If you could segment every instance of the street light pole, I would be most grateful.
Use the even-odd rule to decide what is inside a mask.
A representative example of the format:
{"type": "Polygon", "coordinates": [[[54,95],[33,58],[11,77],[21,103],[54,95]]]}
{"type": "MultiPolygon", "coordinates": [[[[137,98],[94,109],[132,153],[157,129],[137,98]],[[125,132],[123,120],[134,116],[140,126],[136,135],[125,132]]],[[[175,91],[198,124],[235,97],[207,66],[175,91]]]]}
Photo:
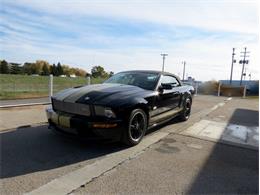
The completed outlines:
{"type": "Polygon", "coordinates": [[[167,54],[161,54],[161,55],[163,58],[162,71],[163,72],[164,72],[165,58],[165,57],[169,55],[167,54]]]}
{"type": "Polygon", "coordinates": [[[187,62],[183,61],[183,66],[184,64],[183,71],[183,79],[182,79],[184,82],[185,74],[185,69],[186,63],[187,62]]]}

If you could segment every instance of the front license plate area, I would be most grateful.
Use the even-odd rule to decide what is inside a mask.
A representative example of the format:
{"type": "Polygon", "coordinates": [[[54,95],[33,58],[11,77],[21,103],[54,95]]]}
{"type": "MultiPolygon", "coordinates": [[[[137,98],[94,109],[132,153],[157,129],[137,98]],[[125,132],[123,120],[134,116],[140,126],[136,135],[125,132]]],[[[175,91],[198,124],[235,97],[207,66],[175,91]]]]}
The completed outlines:
{"type": "Polygon", "coordinates": [[[72,117],[64,115],[60,115],[59,118],[59,125],[62,127],[70,128],[71,127],[70,124],[70,118],[72,117]]]}

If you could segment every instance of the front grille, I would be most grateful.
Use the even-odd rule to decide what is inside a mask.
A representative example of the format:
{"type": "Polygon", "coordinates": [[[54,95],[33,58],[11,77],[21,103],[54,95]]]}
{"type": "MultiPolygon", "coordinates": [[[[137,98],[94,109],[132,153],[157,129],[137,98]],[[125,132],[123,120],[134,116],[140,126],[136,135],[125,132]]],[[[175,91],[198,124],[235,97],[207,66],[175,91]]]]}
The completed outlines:
{"type": "Polygon", "coordinates": [[[64,102],[59,100],[53,99],[52,98],[52,102],[53,108],[54,110],[68,113],[81,115],[86,116],[90,116],[90,109],[89,105],[82,104],[78,103],[64,102]]]}

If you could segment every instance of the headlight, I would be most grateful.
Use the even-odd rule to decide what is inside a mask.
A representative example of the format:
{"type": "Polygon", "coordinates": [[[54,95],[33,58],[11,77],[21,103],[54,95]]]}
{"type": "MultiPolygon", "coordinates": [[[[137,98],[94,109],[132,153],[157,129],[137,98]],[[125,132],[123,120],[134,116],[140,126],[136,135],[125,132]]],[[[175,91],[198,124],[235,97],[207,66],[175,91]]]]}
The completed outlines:
{"type": "Polygon", "coordinates": [[[46,111],[51,110],[53,110],[51,103],[50,105],[46,106],[46,111]]]}
{"type": "Polygon", "coordinates": [[[52,115],[53,111],[52,107],[50,104],[46,109],[47,120],[48,119],[50,119],[52,115]]]}
{"type": "Polygon", "coordinates": [[[108,118],[116,118],[116,116],[114,112],[113,112],[111,108],[99,106],[95,106],[95,111],[96,115],[100,116],[104,116],[108,118]]]}
{"type": "Polygon", "coordinates": [[[105,107],[104,112],[105,117],[110,118],[116,118],[115,114],[110,108],[106,108],[105,107]]]}

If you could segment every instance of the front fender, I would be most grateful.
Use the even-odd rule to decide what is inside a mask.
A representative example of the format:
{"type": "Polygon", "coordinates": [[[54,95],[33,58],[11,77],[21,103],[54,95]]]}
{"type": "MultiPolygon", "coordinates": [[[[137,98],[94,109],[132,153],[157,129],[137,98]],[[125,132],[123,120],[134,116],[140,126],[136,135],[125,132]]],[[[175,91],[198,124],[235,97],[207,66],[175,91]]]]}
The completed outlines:
{"type": "Polygon", "coordinates": [[[115,111],[117,115],[124,119],[128,119],[129,116],[132,110],[137,109],[135,108],[140,108],[144,110],[147,115],[149,114],[149,104],[147,100],[143,98],[137,97],[138,98],[133,98],[129,99],[126,101],[122,103],[118,104],[118,106],[114,108],[115,111]]]}

